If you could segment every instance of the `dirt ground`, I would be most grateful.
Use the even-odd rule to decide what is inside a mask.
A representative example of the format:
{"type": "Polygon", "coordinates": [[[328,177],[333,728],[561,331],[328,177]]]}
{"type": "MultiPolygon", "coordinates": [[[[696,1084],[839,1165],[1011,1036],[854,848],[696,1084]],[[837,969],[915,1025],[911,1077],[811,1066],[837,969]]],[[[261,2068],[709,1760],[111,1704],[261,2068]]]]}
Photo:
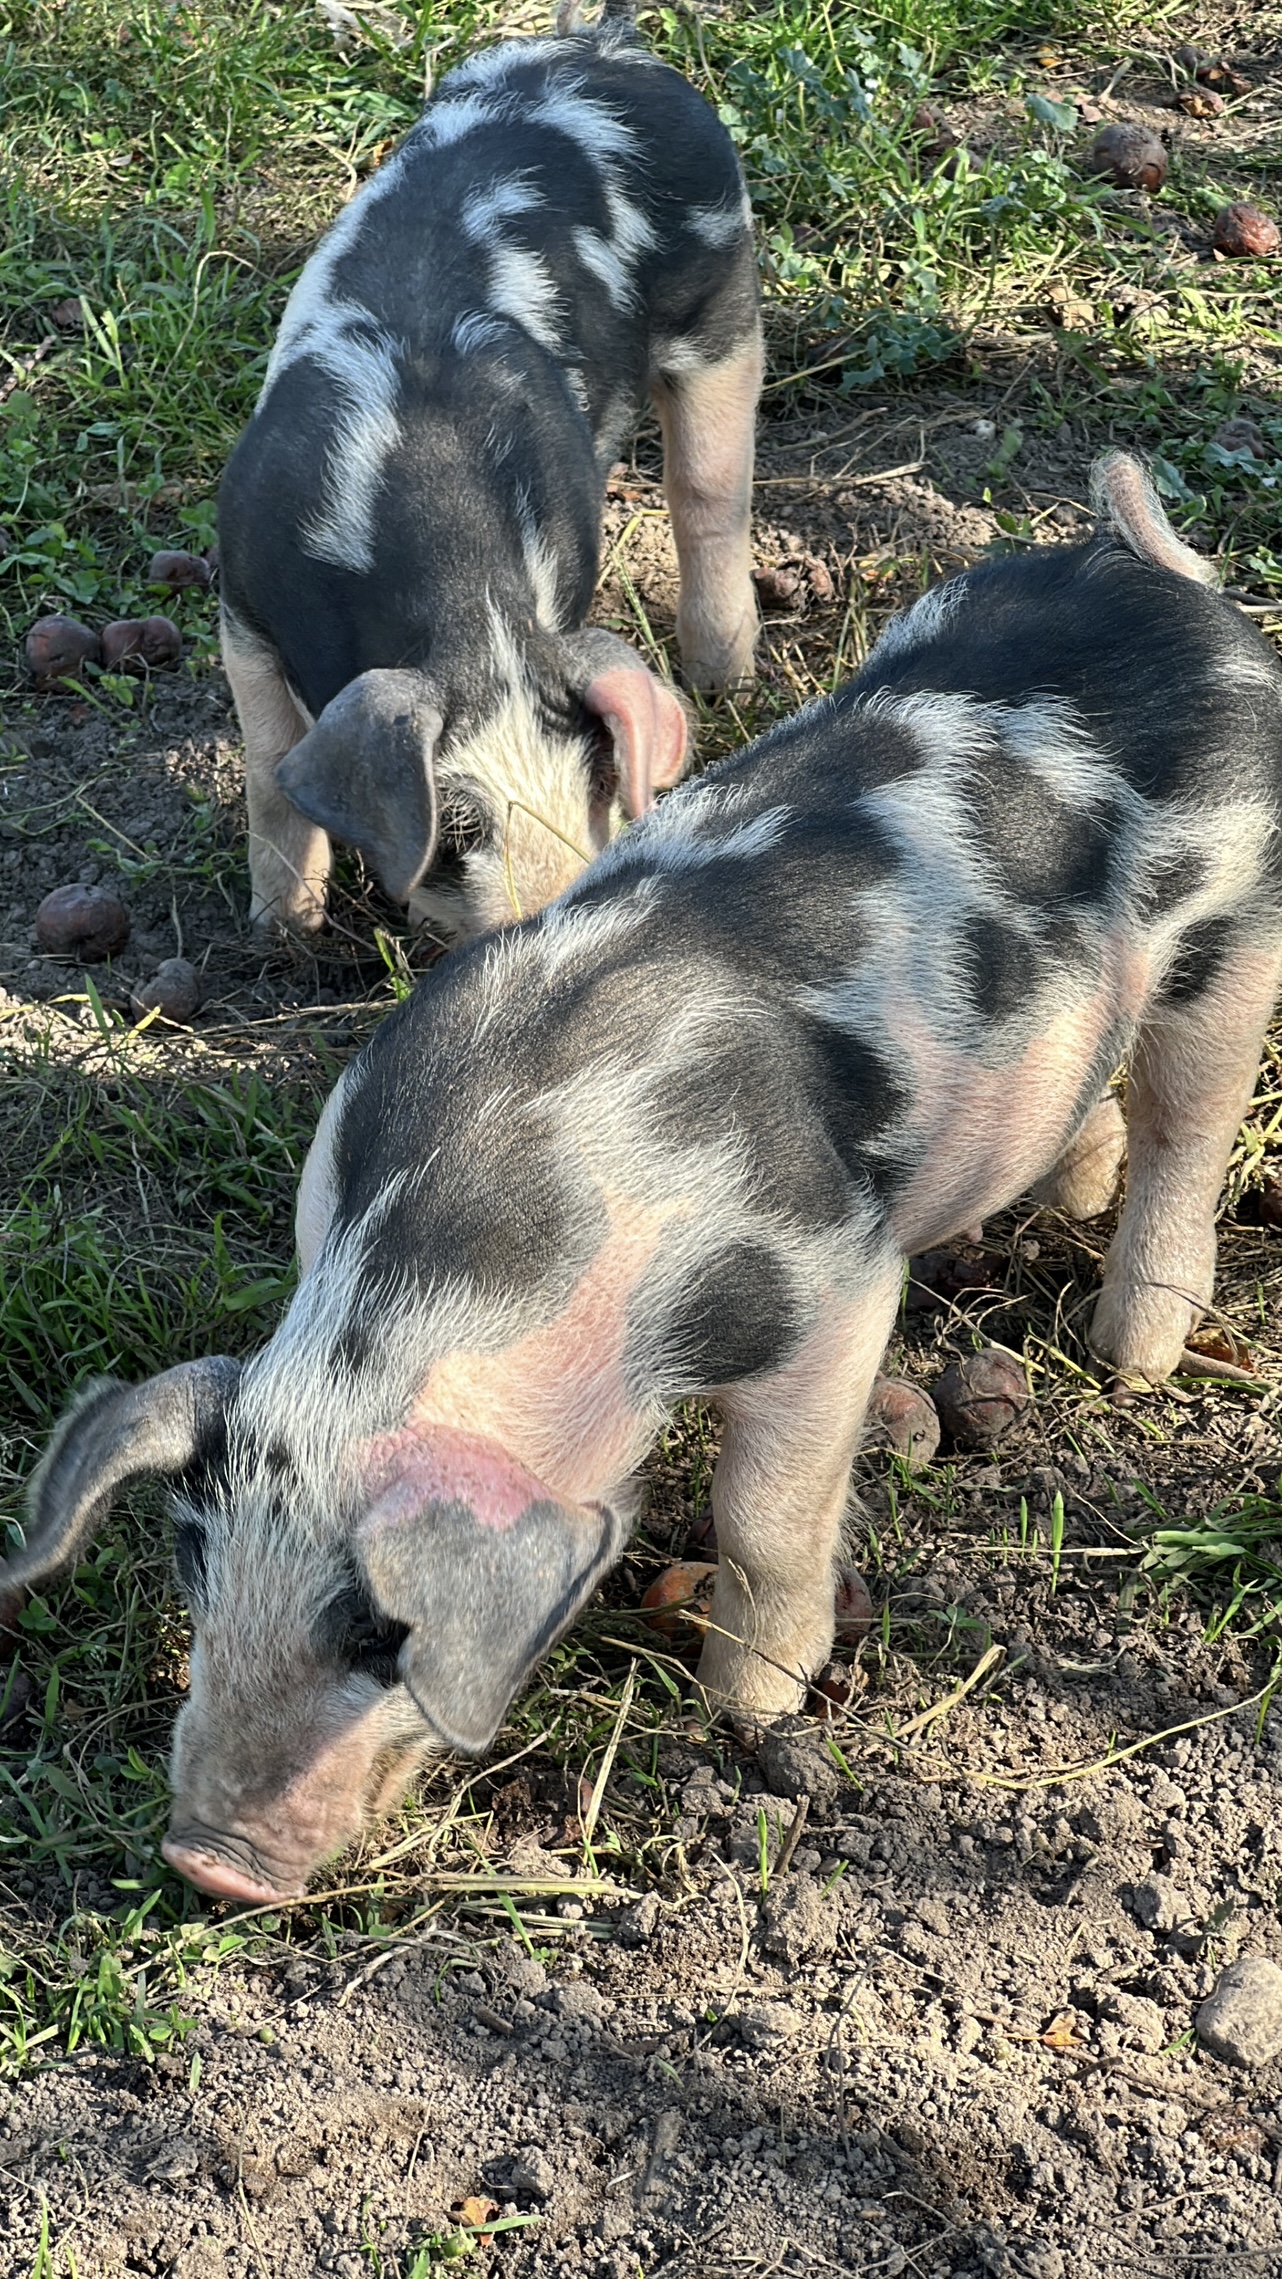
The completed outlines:
{"type": "MultiPolygon", "coordinates": [[[[1036,1407],[997,1453],[957,1457],[914,1492],[880,1454],[860,1460],[854,1539],[887,1627],[863,1649],[853,1704],[835,1718],[836,1756],[805,1726],[751,1753],[701,1733],[674,1702],[649,1788],[617,1775],[617,1808],[646,1838],[647,1877],[630,1888],[576,1890],[583,1845],[563,1770],[542,1756],[467,1780],[494,1868],[526,1881],[522,1941],[493,1906],[457,1909],[392,1949],[343,1933],[336,1958],[280,1943],[196,1975],[182,1997],[194,2031],[154,2065],[86,2050],[0,2094],[0,2276],[30,2279],[43,2210],[85,2279],[131,2272],[209,2279],[409,2273],[469,2195],[528,2221],[476,2250],[484,2270],[613,2279],[852,2271],[889,2279],[1262,2279],[1282,2272],[1282,2063],[1234,2069],[1196,2045],[1197,2006],[1240,1953],[1281,1959],[1282,1713],[1259,1703],[1274,1660],[1270,1632],[1209,1635],[1204,1613],[1139,1570],[1155,1502],[1176,1523],[1279,1487],[1279,1241],[1248,1201],[1225,1225],[1219,1299],[1262,1387],[1183,1388],[1119,1409],[1081,1372],[1080,1325],[1107,1234],[1012,1212],[923,1289],[906,1316],[895,1365],[929,1382],[975,1330],[1034,1356],[1036,1407]],[[990,1675],[943,1717],[902,1735],[925,1672],[962,1638],[959,1676],[995,1646],[990,1675]],[[1062,1547],[1046,1555],[1055,1496],[1065,1512],[1062,1547]]],[[[206,996],[193,1030],[156,1049],[209,1072],[250,1065],[324,1082],[369,1027],[385,968],[372,928],[396,917],[345,867],[332,931],[311,951],[265,953],[247,940],[240,749],[221,673],[204,663],[157,682],[134,717],[54,696],[6,705],[0,852],[0,1006],[17,1036],[52,1018],[91,1033],[80,974],[36,953],[30,921],[47,889],[74,879],[112,883],[134,919],[129,950],[91,977],[109,1009],[177,951],[201,968],[206,996]]],[[[981,377],[765,425],[757,503],[766,685],[779,706],[815,692],[929,576],[973,559],[999,536],[986,474],[995,430],[1059,354],[1050,323],[1037,354],[991,347],[981,377]]],[[[629,581],[661,641],[671,638],[675,569],[650,440],[611,484],[602,614],[619,621],[629,581]]],[[[1021,496],[1042,540],[1081,531],[1090,436],[1068,424],[1020,458],[1021,496]]],[[[685,1545],[689,1464],[656,1460],[645,1540],[606,1605],[632,1605],[647,1568],[685,1545]]],[[[8,1944],[37,1946],[67,1912],[67,1891],[18,1865],[0,1871],[8,1944]]],[[[734,741],[733,718],[707,722],[705,751],[734,741]]],[[[445,1766],[429,1785],[447,1797],[462,1776],[445,1766]]]]}

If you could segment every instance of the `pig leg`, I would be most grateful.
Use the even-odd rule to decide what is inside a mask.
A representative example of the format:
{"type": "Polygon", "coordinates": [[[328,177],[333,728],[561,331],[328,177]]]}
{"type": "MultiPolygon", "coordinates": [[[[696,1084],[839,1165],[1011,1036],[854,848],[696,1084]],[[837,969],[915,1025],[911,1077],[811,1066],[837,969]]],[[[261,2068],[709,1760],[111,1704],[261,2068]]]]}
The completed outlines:
{"type": "Polygon", "coordinates": [[[1057,1164],[1031,1191],[1032,1199],[1044,1207],[1060,1211],[1076,1221],[1087,1221],[1100,1215],[1111,1204],[1117,1191],[1126,1144],[1126,1127],[1118,1099],[1111,1092],[1095,1103],[1057,1164]]]}
{"type": "Polygon", "coordinates": [[[250,921],[267,932],[277,925],[299,932],[315,931],[324,923],[326,883],[330,865],[330,847],[326,833],[300,814],[277,785],[276,772],[281,760],[306,732],[309,723],[296,704],[278,665],[266,649],[239,636],[225,620],[222,631],[222,655],[244,738],[251,886],[250,921]]]}
{"type": "Polygon", "coordinates": [[[884,1260],[857,1306],[835,1307],[785,1369],[717,1396],[724,1426],[722,1450],[711,1487],[720,1561],[709,1630],[699,1665],[699,1683],[711,1704],[767,1718],[799,1708],[809,1680],[829,1656],[833,1635],[833,1562],[839,1547],[851,1471],[869,1393],[895,1316],[902,1284],[902,1260],[884,1260]]]}
{"type": "Polygon", "coordinates": [[[666,492],[680,569],[680,599],[675,626],[686,679],[693,688],[725,690],[752,678],[758,613],[752,581],[751,510],[756,406],[762,377],[762,344],[755,333],[719,365],[652,375],[651,390],[662,428],[666,492]]]}
{"type": "Polygon", "coordinates": [[[1224,961],[1213,981],[1193,1001],[1154,1009],[1141,1031],[1128,1076],[1128,1174],[1124,1209],[1109,1255],[1089,1337],[1094,1351],[1124,1372],[1158,1384],[1176,1367],[1189,1332],[1212,1295],[1216,1250],[1215,1214],[1228,1158],[1254,1087],[1263,1036],[1282,980],[1282,948],[1242,948],[1224,961]]]}

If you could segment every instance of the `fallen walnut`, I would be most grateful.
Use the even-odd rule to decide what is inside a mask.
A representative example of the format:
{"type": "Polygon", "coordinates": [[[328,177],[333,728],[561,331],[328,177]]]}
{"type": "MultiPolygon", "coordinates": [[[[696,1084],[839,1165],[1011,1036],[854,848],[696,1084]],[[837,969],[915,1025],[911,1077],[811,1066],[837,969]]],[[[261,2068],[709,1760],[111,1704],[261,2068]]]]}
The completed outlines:
{"type": "Polygon", "coordinates": [[[1254,419],[1246,415],[1236,415],[1226,419],[1217,427],[1212,440],[1223,450],[1230,453],[1245,452],[1254,458],[1268,459],[1269,447],[1261,427],[1254,419]]]}
{"type": "MultiPolygon", "coordinates": [[[[684,1647],[692,1644],[692,1631],[700,1639],[710,1620],[713,1593],[718,1570],[715,1562],[685,1560],[672,1563],[648,1586],[641,1599],[641,1612],[649,1627],[684,1647]]],[[[838,1642],[850,1646],[861,1640],[871,1627],[873,1616],[872,1600],[863,1576],[852,1564],[839,1564],[834,1571],[834,1633],[838,1642]]]]}
{"type": "Polygon", "coordinates": [[[753,581],[761,607],[766,610],[795,610],[802,597],[803,576],[800,567],[790,565],[753,571],[753,581]]]}
{"type": "Polygon", "coordinates": [[[1024,1369],[1015,1356],[998,1347],[989,1347],[951,1363],[934,1389],[934,1401],[944,1428],[956,1447],[985,1451],[997,1445],[1028,1410],[1029,1400],[1024,1369]]]}
{"type": "Polygon", "coordinates": [[[641,1609],[649,1626],[668,1638],[688,1645],[692,1629],[702,1632],[707,1626],[717,1569],[715,1563],[700,1561],[680,1561],[668,1566],[646,1590],[641,1601],[641,1609]]]}
{"type": "Polygon", "coordinates": [[[879,1375],[874,1383],[866,1415],[865,1446],[888,1447],[906,1461],[913,1470],[926,1466],[933,1459],[940,1442],[940,1417],[930,1397],[907,1380],[879,1375]]]}
{"type": "Polygon", "coordinates": [[[1156,192],[1165,181],[1169,160],[1163,143],[1145,127],[1133,122],[1113,122],[1102,128],[1092,144],[1088,162],[1091,172],[1105,176],[1116,187],[1156,192]]]}
{"type": "Polygon", "coordinates": [[[1201,119],[1220,116],[1225,110],[1224,97],[1210,87],[1198,86],[1179,93],[1175,99],[1176,107],[1186,115],[1201,119]]]}
{"type": "Polygon", "coordinates": [[[1212,232],[1212,244],[1215,251],[1227,257],[1246,258],[1264,258],[1277,253],[1282,239],[1277,224],[1259,208],[1244,202],[1236,202],[1221,209],[1215,219],[1212,232]]]}
{"type": "Polygon", "coordinates": [[[710,1555],[715,1559],[717,1548],[716,1526],[711,1504],[707,1502],[690,1524],[687,1534],[685,1550],[687,1555],[703,1559],[710,1555]]]}
{"type": "Polygon", "coordinates": [[[812,1679],[807,1705],[809,1713],[822,1721],[830,1721],[835,1712],[845,1708],[866,1685],[867,1679],[854,1662],[832,1659],[812,1679]]]}
{"type": "Polygon", "coordinates": [[[1196,68],[1195,77],[1199,83],[1209,88],[1225,91],[1235,97],[1244,97],[1252,92],[1252,83],[1249,78],[1235,70],[1222,59],[1203,60],[1196,68]]]}
{"type": "Polygon", "coordinates": [[[136,1018],[141,1019],[151,1012],[172,1023],[183,1024],[191,1020],[199,1006],[201,998],[201,980],[196,968],[187,959],[176,957],[162,962],[149,980],[141,983],[130,993],[130,1006],[136,1018]]]}
{"type": "Polygon", "coordinates": [[[105,668],[114,671],[124,667],[143,670],[160,669],[177,663],[182,656],[183,642],[181,633],[171,620],[162,616],[151,616],[143,619],[115,621],[104,629],[102,637],[102,657],[105,668]]]}
{"type": "Polygon", "coordinates": [[[35,913],[35,934],[40,949],[50,956],[76,958],[92,964],[116,954],[124,948],[130,935],[130,918],[122,902],[108,890],[99,886],[75,884],[56,888],[43,898],[35,913]]]}
{"type": "Polygon", "coordinates": [[[192,587],[206,587],[211,583],[213,572],[211,565],[204,557],[180,550],[169,550],[156,553],[151,560],[148,571],[148,582],[176,591],[192,587]]]}
{"type": "Polygon", "coordinates": [[[940,156],[959,145],[960,137],[944,113],[922,102],[914,110],[910,123],[912,131],[924,138],[922,146],[927,155],[940,156]]]}
{"type": "Polygon", "coordinates": [[[865,1579],[853,1565],[842,1563],[834,1571],[834,1635],[837,1642],[846,1645],[856,1644],[866,1636],[872,1625],[873,1609],[870,1593],[865,1579]]]}
{"type": "Polygon", "coordinates": [[[63,677],[76,675],[86,662],[100,662],[102,651],[99,636],[75,618],[55,614],[39,619],[25,637],[25,662],[39,689],[54,688],[63,677]]]}

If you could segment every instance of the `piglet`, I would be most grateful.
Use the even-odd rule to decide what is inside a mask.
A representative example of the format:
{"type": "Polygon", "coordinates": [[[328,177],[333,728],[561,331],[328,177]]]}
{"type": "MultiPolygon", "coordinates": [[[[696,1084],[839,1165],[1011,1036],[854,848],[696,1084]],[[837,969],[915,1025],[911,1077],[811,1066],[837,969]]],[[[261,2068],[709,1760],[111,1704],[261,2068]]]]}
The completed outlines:
{"type": "Polygon", "coordinates": [[[987,562],[932,592],[889,629],[857,678],[668,800],[537,918],[471,946],[430,974],[352,1061],[326,1106],[301,1181],[297,1225],[302,1281],[279,1331],[251,1361],[192,1361],[134,1390],[101,1383],[80,1394],[33,1479],[27,1547],[0,1576],[0,1594],[73,1558],[126,1480],[156,1470],[174,1480],[178,1567],[195,1623],[190,1692],[176,1725],[168,1859],[203,1889],[250,1900],[294,1891],[393,1800],[428,1749],[487,1750],[515,1693],[621,1552],[633,1518],[635,1474],[675,1402],[699,1394],[719,1405],[724,1436],[711,1494],[721,1561],[699,1679],[710,1702],[760,1720],[795,1707],[831,1649],[834,1564],[868,1393],[899,1302],[905,1261],[1033,1188],[1087,1212],[1107,1201],[1122,1147],[1110,1073],[1129,1057],[1127,1190],[1090,1333],[1102,1362],[1158,1383],[1212,1292],[1217,1197],[1282,971],[1282,669],[1169,528],[1137,462],[1115,453],[1096,470],[1099,533],[1088,543],[987,562]]]}
{"type": "Polygon", "coordinates": [[[389,894],[456,939],[521,916],[549,901],[684,765],[687,719],[675,691],[620,639],[584,627],[597,575],[605,478],[649,394],[663,429],[666,488],[682,577],[676,632],[687,679],[697,688],[726,688],[750,676],[757,619],[749,547],[754,418],[762,365],[757,279],[746,191],[730,137],[697,91],[635,41],[630,0],[612,0],[597,28],[490,47],[444,78],[406,140],[351,201],[306,265],[287,305],[257,407],[225,471],[219,503],[223,654],[245,741],[253,920],[305,931],[322,923],[332,838],[358,846],[389,894]]]}

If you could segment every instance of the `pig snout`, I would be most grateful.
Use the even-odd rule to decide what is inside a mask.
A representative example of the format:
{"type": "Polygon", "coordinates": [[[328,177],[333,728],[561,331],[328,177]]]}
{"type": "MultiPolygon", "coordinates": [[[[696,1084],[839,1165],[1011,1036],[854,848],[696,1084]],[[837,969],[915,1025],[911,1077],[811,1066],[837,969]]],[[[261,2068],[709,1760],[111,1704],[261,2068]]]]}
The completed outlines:
{"type": "Polygon", "coordinates": [[[165,1861],[197,1889],[211,1896],[236,1899],[251,1903],[272,1901],[295,1895],[303,1888],[301,1883],[288,1892],[275,1887],[269,1881],[255,1848],[248,1841],[220,1831],[211,1831],[190,1824],[164,1838],[161,1848],[165,1861]],[[243,1858],[248,1864],[239,1866],[236,1859],[243,1858]]]}
{"type": "Polygon", "coordinates": [[[282,1701],[278,1730],[261,1729],[237,1714],[235,1700],[216,1698],[212,1686],[195,1687],[175,1729],[171,1777],[174,1801],[162,1855],[177,1872],[208,1895],[254,1903],[300,1895],[318,1870],[352,1844],[398,1801],[430,1746],[426,1728],[404,1687],[392,1687],[364,1699],[333,1697],[307,1705],[282,1701]]]}

